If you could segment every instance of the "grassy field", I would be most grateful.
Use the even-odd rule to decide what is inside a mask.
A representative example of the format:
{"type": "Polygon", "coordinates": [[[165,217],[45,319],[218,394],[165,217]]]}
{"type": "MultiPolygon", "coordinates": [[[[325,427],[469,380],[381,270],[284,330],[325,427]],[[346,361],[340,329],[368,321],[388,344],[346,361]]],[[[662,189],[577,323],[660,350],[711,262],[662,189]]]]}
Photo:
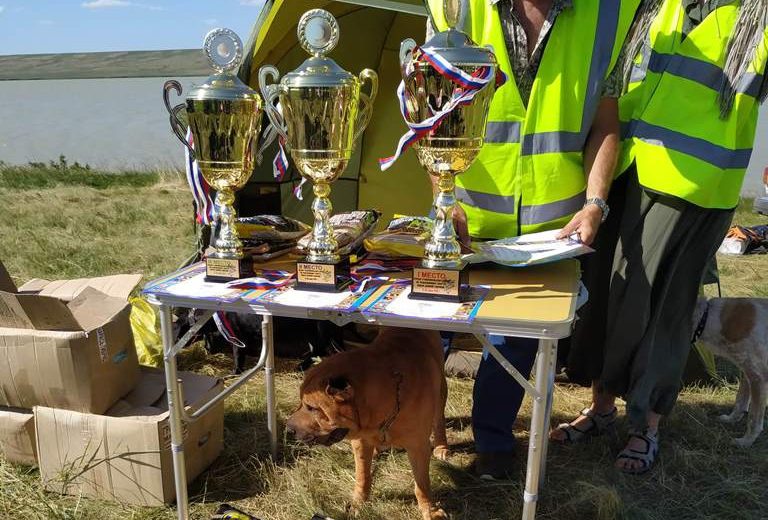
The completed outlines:
{"type": "MultiPolygon", "coordinates": [[[[723,426],[713,418],[730,407],[734,398],[734,387],[727,384],[717,387],[687,388],[677,408],[664,426],[659,464],[647,477],[629,477],[612,470],[612,461],[621,444],[621,436],[574,448],[551,447],[545,489],[540,502],[540,518],[566,520],[646,519],[651,520],[716,519],[759,519],[768,517],[768,436],[761,438],[751,450],[736,449],[729,443],[745,426],[723,426]]],[[[188,193],[174,175],[134,178],[115,176],[109,183],[93,186],[90,179],[49,183],[41,173],[41,179],[20,182],[16,173],[0,168],[0,258],[19,282],[32,277],[55,278],[89,276],[122,272],[142,273],[147,279],[172,269],[195,249],[188,193]]],[[[328,449],[285,445],[276,463],[269,460],[261,376],[256,378],[226,402],[224,454],[190,487],[194,518],[207,519],[221,501],[229,501],[265,520],[307,520],[318,510],[337,520],[346,519],[345,504],[353,485],[353,459],[347,443],[328,449]]],[[[482,482],[466,471],[472,458],[470,415],[472,382],[467,380],[449,379],[449,439],[456,453],[448,463],[432,462],[432,480],[436,497],[454,519],[479,520],[519,518],[524,467],[520,464],[520,479],[505,485],[482,482]]],[[[172,508],[137,508],[42,492],[35,469],[11,465],[0,459],[0,518],[49,519],[175,519],[172,508]]],[[[360,520],[402,520],[418,518],[407,459],[403,453],[384,453],[376,462],[373,500],[359,515],[360,520]]],[[[768,296],[767,257],[720,258],[724,294],[768,296]]],[[[290,360],[281,360],[277,377],[280,421],[285,419],[297,402],[299,379],[290,360]]],[[[564,385],[556,389],[553,422],[571,419],[589,399],[585,390],[564,385]]],[[[232,364],[226,356],[207,356],[198,348],[184,353],[184,367],[209,374],[226,375],[232,364]]],[[[521,414],[518,436],[523,446],[527,445],[530,407],[527,403],[521,414]]],[[[743,225],[766,221],[750,214],[751,203],[746,203],[735,220],[743,225]]]]}

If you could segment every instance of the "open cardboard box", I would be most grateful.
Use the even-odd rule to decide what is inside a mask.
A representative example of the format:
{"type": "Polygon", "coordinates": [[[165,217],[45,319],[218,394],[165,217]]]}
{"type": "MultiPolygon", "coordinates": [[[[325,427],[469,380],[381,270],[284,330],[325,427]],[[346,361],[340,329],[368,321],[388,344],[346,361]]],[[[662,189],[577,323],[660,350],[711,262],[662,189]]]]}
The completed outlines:
{"type": "Polygon", "coordinates": [[[33,411],[28,410],[0,407],[0,453],[7,461],[17,463],[29,465],[37,465],[37,459],[33,411]]]}
{"type": "Polygon", "coordinates": [[[133,388],[139,379],[139,369],[130,322],[130,305],[126,299],[140,280],[141,275],[124,275],[65,281],[32,280],[18,289],[0,262],[0,406],[30,408],[39,405],[101,414],[133,388]]]}
{"type": "MultiPolygon", "coordinates": [[[[41,478],[47,490],[117,501],[126,504],[156,506],[172,502],[175,496],[169,417],[164,372],[142,366],[142,378],[135,389],[111,408],[104,416],[40,407],[34,409],[41,478]]],[[[223,428],[224,406],[222,401],[196,421],[184,425],[184,452],[188,481],[194,479],[218,457],[223,445],[223,428]]],[[[217,379],[188,372],[178,372],[184,386],[185,404],[197,408],[222,390],[224,384],[217,379]]]]}

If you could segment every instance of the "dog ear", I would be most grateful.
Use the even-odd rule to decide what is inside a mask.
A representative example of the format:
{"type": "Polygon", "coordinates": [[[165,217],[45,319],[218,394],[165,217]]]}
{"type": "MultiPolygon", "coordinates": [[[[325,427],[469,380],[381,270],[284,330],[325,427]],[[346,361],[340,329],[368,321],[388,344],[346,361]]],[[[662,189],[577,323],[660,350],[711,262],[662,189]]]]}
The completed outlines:
{"type": "Polygon", "coordinates": [[[354,394],[354,391],[346,377],[342,376],[339,376],[329,379],[326,388],[326,394],[332,397],[338,402],[346,401],[352,398],[354,394]]]}

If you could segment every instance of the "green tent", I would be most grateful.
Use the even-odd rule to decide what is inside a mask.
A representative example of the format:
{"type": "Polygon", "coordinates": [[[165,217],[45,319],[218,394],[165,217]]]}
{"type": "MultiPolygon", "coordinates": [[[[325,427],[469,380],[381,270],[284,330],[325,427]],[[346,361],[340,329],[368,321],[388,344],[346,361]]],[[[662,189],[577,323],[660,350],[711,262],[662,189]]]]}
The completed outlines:
{"type": "MultiPolygon", "coordinates": [[[[414,153],[409,150],[386,174],[379,170],[378,159],[392,154],[400,137],[407,129],[399,112],[396,91],[400,78],[398,55],[401,41],[409,37],[421,42],[425,37],[426,11],[421,0],[268,0],[257,20],[246,48],[247,58],[240,72],[241,78],[258,91],[258,70],[264,64],[276,65],[282,75],[298,67],[308,56],[298,43],[296,29],[300,16],[309,9],[325,8],[338,19],[340,27],[340,43],[330,56],[351,73],[358,74],[363,68],[371,68],[379,74],[379,93],[375,102],[372,120],[357,145],[355,153],[345,173],[332,187],[334,212],[374,208],[384,212],[384,223],[394,214],[427,214],[431,201],[431,190],[427,174],[419,164],[414,153]]],[[[307,221],[311,221],[311,190],[306,186],[304,201],[299,201],[291,194],[300,179],[297,171],[292,166],[286,181],[279,186],[282,213],[307,221]]],[[[270,149],[253,175],[252,183],[268,187],[272,180],[272,160],[276,149],[270,149]]]]}

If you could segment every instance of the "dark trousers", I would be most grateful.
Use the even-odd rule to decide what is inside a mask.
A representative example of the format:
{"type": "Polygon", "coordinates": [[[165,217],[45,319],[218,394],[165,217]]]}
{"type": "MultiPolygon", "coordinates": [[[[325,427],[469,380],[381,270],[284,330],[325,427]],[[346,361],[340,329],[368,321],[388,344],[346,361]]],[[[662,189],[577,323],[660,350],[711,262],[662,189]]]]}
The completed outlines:
{"type": "MultiPolygon", "coordinates": [[[[515,447],[513,428],[525,394],[524,390],[506,371],[488,351],[484,351],[474,385],[472,419],[475,447],[477,452],[504,452],[513,451],[515,447]]],[[[514,338],[492,335],[488,339],[499,351],[524,377],[529,378],[538,348],[538,339],[514,338]]],[[[453,338],[453,333],[442,333],[444,347],[447,352],[453,338]]]]}

